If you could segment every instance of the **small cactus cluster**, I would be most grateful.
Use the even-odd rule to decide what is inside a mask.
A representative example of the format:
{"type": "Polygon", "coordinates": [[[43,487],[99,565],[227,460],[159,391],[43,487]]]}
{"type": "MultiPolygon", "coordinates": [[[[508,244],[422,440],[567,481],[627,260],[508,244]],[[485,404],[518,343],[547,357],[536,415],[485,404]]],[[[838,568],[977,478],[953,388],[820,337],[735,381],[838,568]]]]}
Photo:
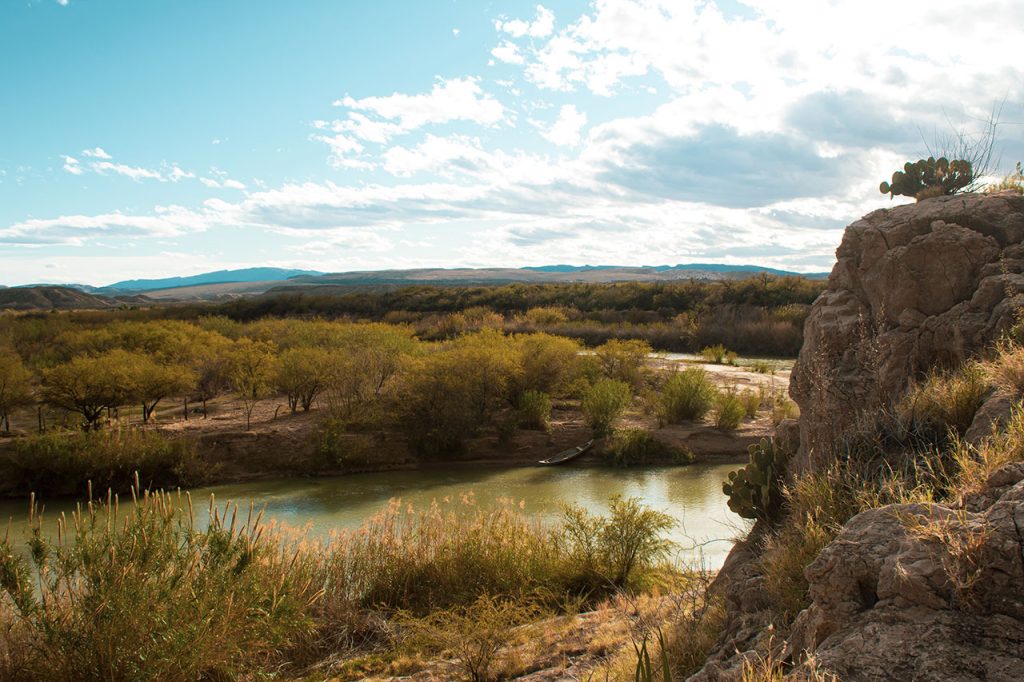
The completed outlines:
{"type": "Polygon", "coordinates": [[[749,447],[749,464],[745,467],[729,473],[727,481],[723,483],[723,491],[728,497],[728,506],[735,513],[744,518],[753,519],[772,519],[782,505],[782,481],[790,453],[772,440],[762,438],[760,442],[749,447]]]}
{"type": "Polygon", "coordinates": [[[931,157],[915,162],[907,162],[904,166],[904,170],[893,172],[891,182],[882,182],[879,188],[881,193],[896,196],[910,196],[918,200],[937,196],[950,195],[962,190],[972,183],[974,178],[971,162],[964,159],[949,161],[944,157],[937,159],[931,157]]]}

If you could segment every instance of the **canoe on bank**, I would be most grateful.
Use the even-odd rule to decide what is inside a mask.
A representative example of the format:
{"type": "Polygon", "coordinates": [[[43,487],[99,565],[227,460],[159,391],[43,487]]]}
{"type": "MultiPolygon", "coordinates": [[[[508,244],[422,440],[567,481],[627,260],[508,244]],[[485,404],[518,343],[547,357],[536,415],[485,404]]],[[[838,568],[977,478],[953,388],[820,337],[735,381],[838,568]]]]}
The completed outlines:
{"type": "Polygon", "coordinates": [[[551,457],[537,462],[541,465],[552,465],[563,464],[576,458],[590,450],[594,444],[593,439],[581,445],[559,453],[551,457]]]}

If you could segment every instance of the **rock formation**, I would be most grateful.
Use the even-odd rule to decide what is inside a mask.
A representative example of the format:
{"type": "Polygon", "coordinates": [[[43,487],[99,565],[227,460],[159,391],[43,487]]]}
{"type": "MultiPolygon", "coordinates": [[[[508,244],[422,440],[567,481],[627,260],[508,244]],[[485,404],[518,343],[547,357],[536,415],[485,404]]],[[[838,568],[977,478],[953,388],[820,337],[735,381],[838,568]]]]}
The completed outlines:
{"type": "Polygon", "coordinates": [[[830,458],[835,442],[867,410],[888,409],[905,391],[909,384],[931,369],[954,366],[990,346],[1013,323],[1016,312],[1024,307],[1024,196],[1016,193],[954,195],[873,212],[846,228],[827,289],[813,306],[805,327],[804,344],[791,378],[790,393],[801,409],[799,454],[793,465],[797,471],[808,471],[830,458]]]}
{"type": "MultiPolygon", "coordinates": [[[[889,505],[854,516],[803,573],[810,584],[810,603],[786,632],[774,632],[759,559],[768,524],[760,520],[746,540],[735,547],[714,586],[726,601],[727,623],[718,647],[691,682],[739,681],[744,661],[768,650],[794,666],[809,656],[844,682],[887,680],[1024,680],[1024,462],[997,469],[979,493],[943,504],[889,505]]],[[[799,442],[790,473],[822,472],[836,461],[838,442],[880,411],[892,409],[915,381],[936,368],[954,367],[986,351],[1019,320],[1024,298],[1024,197],[1014,193],[942,197],[872,213],[847,227],[827,289],[814,304],[805,328],[805,340],[789,388],[800,409],[799,442]]],[[[996,394],[977,412],[967,438],[976,440],[988,435],[1009,414],[1010,400],[996,394]]]]}

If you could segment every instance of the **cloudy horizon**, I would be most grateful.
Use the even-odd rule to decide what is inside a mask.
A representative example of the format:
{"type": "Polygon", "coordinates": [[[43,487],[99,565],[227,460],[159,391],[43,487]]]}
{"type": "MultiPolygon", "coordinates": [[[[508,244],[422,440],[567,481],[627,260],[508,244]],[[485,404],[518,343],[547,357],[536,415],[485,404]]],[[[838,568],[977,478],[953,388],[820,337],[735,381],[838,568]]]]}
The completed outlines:
{"type": "Polygon", "coordinates": [[[829,270],[844,226],[868,211],[896,203],[878,192],[878,183],[955,131],[978,133],[998,110],[999,174],[1024,155],[1024,67],[1014,26],[1024,25],[1024,5],[1007,0],[929,3],[635,0],[528,2],[341,3],[315,0],[283,6],[269,1],[18,0],[0,8],[4,142],[0,149],[0,284],[75,282],[94,285],[247,267],[301,268],[327,272],[424,267],[513,267],[558,264],[652,265],[703,262],[759,265],[803,272],[829,270]]]}

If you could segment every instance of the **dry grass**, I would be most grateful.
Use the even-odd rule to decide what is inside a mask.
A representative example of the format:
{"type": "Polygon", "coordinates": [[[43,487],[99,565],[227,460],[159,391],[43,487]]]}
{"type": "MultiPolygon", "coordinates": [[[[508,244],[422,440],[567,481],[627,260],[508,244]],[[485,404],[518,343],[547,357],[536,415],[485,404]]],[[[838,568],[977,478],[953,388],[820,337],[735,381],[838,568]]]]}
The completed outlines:
{"type": "Polygon", "coordinates": [[[957,509],[948,514],[922,515],[908,515],[903,518],[903,523],[912,535],[937,547],[941,554],[941,565],[953,591],[954,605],[966,609],[977,605],[977,589],[984,572],[985,563],[984,550],[991,530],[984,521],[972,519],[967,510],[957,509]]]}
{"type": "Polygon", "coordinates": [[[981,365],[985,377],[994,387],[1005,395],[1015,400],[1024,397],[1024,347],[1010,343],[1004,343],[998,347],[996,357],[981,365]]]}
{"type": "Polygon", "coordinates": [[[897,407],[897,413],[904,424],[909,430],[920,433],[930,432],[939,436],[951,431],[962,435],[966,432],[990,388],[986,380],[986,374],[981,364],[971,361],[952,373],[932,373],[908,395],[897,407]]]}

